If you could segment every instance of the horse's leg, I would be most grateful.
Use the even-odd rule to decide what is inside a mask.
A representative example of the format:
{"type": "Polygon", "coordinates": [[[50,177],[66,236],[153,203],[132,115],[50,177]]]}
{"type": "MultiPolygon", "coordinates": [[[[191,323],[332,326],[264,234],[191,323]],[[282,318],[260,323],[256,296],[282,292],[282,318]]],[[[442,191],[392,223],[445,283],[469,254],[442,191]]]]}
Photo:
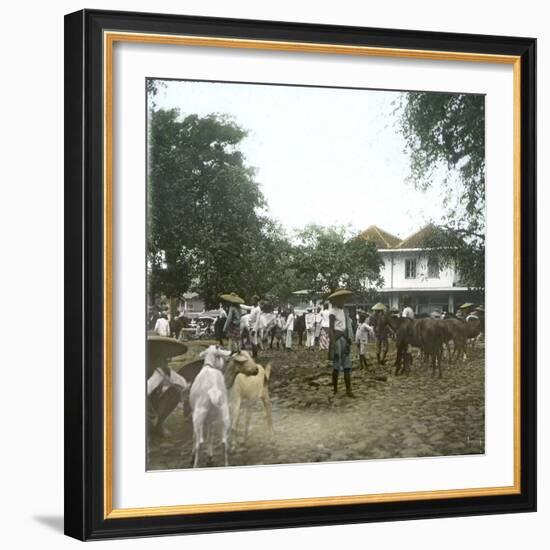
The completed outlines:
{"type": "Polygon", "coordinates": [[[468,359],[467,354],[467,339],[464,339],[464,340],[461,345],[462,358],[462,362],[464,363],[467,362],[468,359]]]}
{"type": "Polygon", "coordinates": [[[399,375],[400,365],[402,358],[402,353],[400,347],[397,347],[396,351],[395,370],[395,376],[397,376],[399,375]]]}
{"type": "Polygon", "coordinates": [[[380,364],[385,365],[386,360],[386,356],[388,352],[388,341],[387,339],[382,342],[382,356],[380,364]]]}

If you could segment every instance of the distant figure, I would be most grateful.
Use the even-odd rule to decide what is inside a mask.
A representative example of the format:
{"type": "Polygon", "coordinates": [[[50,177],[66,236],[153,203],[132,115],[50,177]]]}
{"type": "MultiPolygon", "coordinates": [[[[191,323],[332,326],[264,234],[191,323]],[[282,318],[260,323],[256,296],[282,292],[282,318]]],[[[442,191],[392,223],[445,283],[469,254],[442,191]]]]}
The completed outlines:
{"type": "Polygon", "coordinates": [[[338,380],[340,371],[343,371],[346,388],[346,395],[349,397],[355,397],[352,391],[351,384],[351,371],[352,367],[351,356],[351,344],[354,336],[352,327],[352,323],[348,313],[344,308],[345,300],[353,293],[348,290],[342,289],[334,292],[328,297],[331,303],[329,336],[330,342],[330,349],[329,353],[332,359],[333,369],[332,377],[333,389],[333,393],[336,394],[338,389],[338,380]]]}
{"type": "Polygon", "coordinates": [[[413,319],[415,318],[415,314],[414,311],[411,306],[410,301],[409,302],[408,300],[404,302],[404,308],[401,316],[406,318],[413,319]]]}
{"type": "Polygon", "coordinates": [[[322,319],[321,308],[320,306],[317,306],[315,315],[314,336],[314,344],[319,345],[320,336],[322,319]]]}
{"type": "Polygon", "coordinates": [[[240,329],[241,319],[241,311],[240,304],[245,302],[239,296],[234,293],[222,294],[220,297],[229,307],[226,320],[224,325],[223,332],[227,335],[231,351],[240,351],[240,341],[241,333],[240,329]]]}
{"type": "Polygon", "coordinates": [[[466,317],[466,322],[468,322],[472,320],[480,320],[479,314],[477,310],[475,309],[474,308],[466,317]]]}
{"type": "Polygon", "coordinates": [[[359,321],[356,332],[355,339],[359,349],[359,364],[360,368],[367,368],[368,364],[367,359],[367,346],[370,339],[374,339],[374,330],[368,323],[366,314],[363,313],[359,315],[359,321]]]}
{"type": "Polygon", "coordinates": [[[259,297],[255,294],[252,298],[253,307],[250,312],[249,323],[249,336],[252,347],[252,352],[253,358],[257,358],[258,352],[259,339],[260,323],[260,317],[262,312],[259,303],[259,297]]]}
{"type": "Polygon", "coordinates": [[[222,304],[220,304],[219,309],[219,315],[216,320],[214,324],[214,329],[216,341],[217,340],[221,346],[225,345],[224,344],[223,336],[224,332],[224,327],[227,317],[227,313],[224,308],[222,304]]]}
{"type": "Polygon", "coordinates": [[[278,350],[282,344],[282,340],[285,321],[279,309],[276,314],[274,327],[271,331],[271,335],[270,348],[273,348],[273,342],[275,339],[276,346],[278,350]]]}
{"type": "Polygon", "coordinates": [[[329,350],[329,339],[330,317],[329,308],[328,304],[324,304],[324,308],[321,312],[321,323],[319,341],[319,345],[321,350],[329,350]]]}
{"type": "Polygon", "coordinates": [[[170,324],[165,313],[161,313],[160,317],[157,320],[154,328],[154,332],[161,336],[170,337],[171,335],[170,324]]]}
{"type": "Polygon", "coordinates": [[[372,312],[373,312],[369,319],[369,325],[373,327],[376,340],[376,347],[377,365],[385,365],[388,349],[389,329],[388,325],[384,320],[387,307],[383,303],[379,302],[371,308],[372,312]]]}
{"type": "Polygon", "coordinates": [[[298,345],[301,347],[303,344],[303,338],[306,331],[305,320],[305,312],[299,315],[294,312],[294,331],[297,335],[298,339],[298,345]]]}
{"type": "Polygon", "coordinates": [[[291,308],[286,319],[284,327],[285,335],[286,333],[285,347],[287,351],[292,351],[293,334],[294,328],[294,323],[295,317],[293,309],[291,308]]]}
{"type": "Polygon", "coordinates": [[[305,317],[306,341],[306,348],[312,351],[314,350],[315,336],[315,315],[312,307],[308,307],[305,317]]]}

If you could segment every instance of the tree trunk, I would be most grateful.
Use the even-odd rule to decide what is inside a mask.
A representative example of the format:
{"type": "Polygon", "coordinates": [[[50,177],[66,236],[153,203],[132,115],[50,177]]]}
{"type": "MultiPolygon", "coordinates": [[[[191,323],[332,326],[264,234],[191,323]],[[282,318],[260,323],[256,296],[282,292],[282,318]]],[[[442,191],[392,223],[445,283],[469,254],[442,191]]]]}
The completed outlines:
{"type": "Polygon", "coordinates": [[[169,305],[170,319],[173,320],[177,315],[177,298],[173,297],[169,297],[169,305]]]}

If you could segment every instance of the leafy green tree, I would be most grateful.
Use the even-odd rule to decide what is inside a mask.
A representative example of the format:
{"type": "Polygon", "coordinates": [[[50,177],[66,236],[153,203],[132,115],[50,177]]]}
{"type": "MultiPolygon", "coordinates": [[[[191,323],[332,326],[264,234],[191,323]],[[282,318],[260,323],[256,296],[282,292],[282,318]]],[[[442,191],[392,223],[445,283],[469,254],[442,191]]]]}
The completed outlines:
{"type": "Polygon", "coordinates": [[[406,141],[406,150],[410,155],[410,179],[418,189],[429,191],[435,178],[443,173],[444,197],[442,207],[444,214],[442,226],[445,231],[434,234],[431,245],[443,265],[451,263],[457,267],[465,284],[473,288],[484,288],[485,234],[485,101],[482,95],[414,92],[402,94],[397,107],[400,129],[406,141]]]}
{"type": "Polygon", "coordinates": [[[178,110],[150,109],[148,195],[149,214],[148,253],[151,292],[165,294],[170,297],[178,296],[190,289],[197,290],[209,306],[216,305],[218,292],[233,290],[245,294],[251,291],[250,276],[254,255],[249,252],[259,249],[270,237],[262,211],[264,204],[264,198],[254,177],[254,170],[247,166],[238,146],[247,133],[225,116],[213,115],[202,117],[193,114],[182,118],[178,110]]]}
{"type": "Polygon", "coordinates": [[[359,237],[350,237],[345,227],[323,227],[316,225],[309,225],[297,234],[298,241],[295,265],[298,277],[309,282],[309,290],[321,294],[327,294],[342,286],[361,294],[368,293],[370,289],[381,285],[380,268],[382,261],[374,244],[359,237]]]}

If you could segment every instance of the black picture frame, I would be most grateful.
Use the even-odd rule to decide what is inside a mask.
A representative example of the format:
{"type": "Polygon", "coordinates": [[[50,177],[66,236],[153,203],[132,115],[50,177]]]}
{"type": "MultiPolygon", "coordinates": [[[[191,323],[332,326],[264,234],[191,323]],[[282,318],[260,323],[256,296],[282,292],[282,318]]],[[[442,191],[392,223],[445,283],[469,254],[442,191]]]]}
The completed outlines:
{"type": "Polygon", "coordinates": [[[536,39],[526,38],[352,27],[125,12],[85,10],[65,16],[65,534],[81,540],[321,525],[536,511],[536,309],[536,39]],[[521,333],[520,422],[521,491],[517,494],[334,505],[141,517],[105,518],[104,466],[104,294],[103,123],[103,34],[104,30],[131,32],[378,47],[417,50],[519,56],[521,69],[520,188],[521,209],[520,272],[521,333]]]}

